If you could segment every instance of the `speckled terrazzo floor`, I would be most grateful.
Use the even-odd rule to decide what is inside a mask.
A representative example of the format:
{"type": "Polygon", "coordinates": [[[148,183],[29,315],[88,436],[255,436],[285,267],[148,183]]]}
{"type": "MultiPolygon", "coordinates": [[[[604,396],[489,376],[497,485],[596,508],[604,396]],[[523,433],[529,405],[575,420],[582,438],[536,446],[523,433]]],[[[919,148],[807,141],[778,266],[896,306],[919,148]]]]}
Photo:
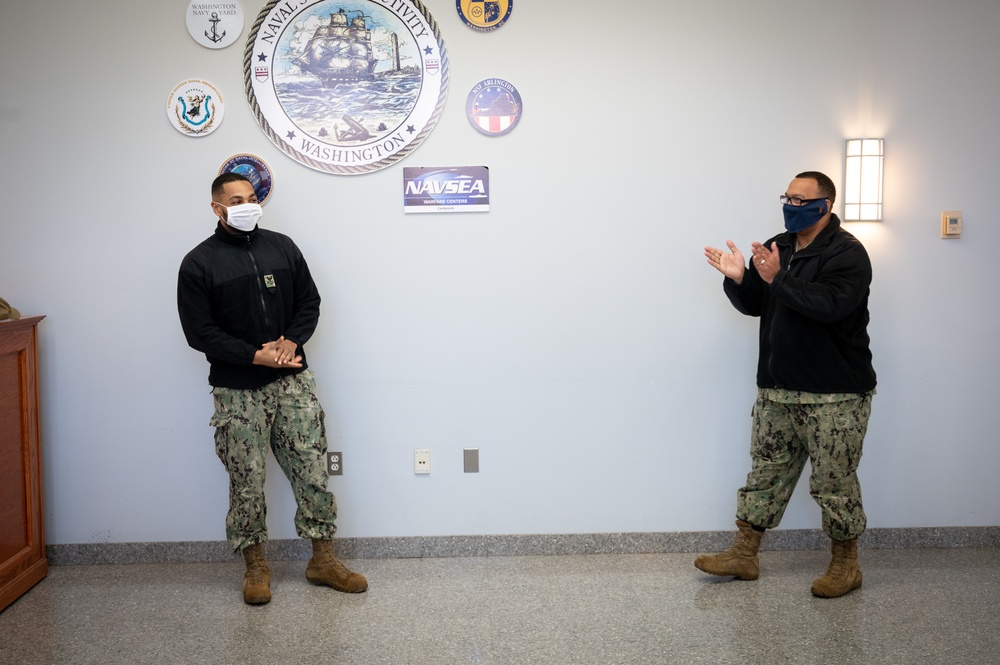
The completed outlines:
{"type": "Polygon", "coordinates": [[[306,583],[302,560],[271,562],[273,602],[261,607],[246,606],[240,597],[241,562],[213,563],[53,566],[47,578],[0,614],[0,664],[322,663],[393,664],[528,663],[604,664],[621,663],[948,663],[994,663],[1000,661],[1000,548],[862,550],[863,588],[841,599],[817,600],[808,592],[812,579],[826,569],[826,551],[763,551],[762,577],[754,583],[705,576],[692,567],[692,554],[618,554],[354,560],[348,564],[369,577],[370,591],[350,596],[306,583]]]}

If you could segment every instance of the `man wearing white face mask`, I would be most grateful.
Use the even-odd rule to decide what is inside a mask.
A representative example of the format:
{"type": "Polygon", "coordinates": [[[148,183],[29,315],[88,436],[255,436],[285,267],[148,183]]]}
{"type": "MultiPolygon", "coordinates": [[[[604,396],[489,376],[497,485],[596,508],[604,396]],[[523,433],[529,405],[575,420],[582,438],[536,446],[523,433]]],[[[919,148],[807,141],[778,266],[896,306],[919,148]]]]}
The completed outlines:
{"type": "Polygon", "coordinates": [[[218,220],[215,233],[187,254],[181,264],[178,281],[178,311],[188,345],[205,354],[210,364],[209,382],[213,387],[216,452],[230,476],[230,506],[226,521],[227,540],[234,551],[243,553],[247,569],[243,584],[244,601],[253,605],[270,601],[270,577],[262,545],[267,539],[264,488],[265,460],[269,447],[293,488],[297,504],[295,527],[300,537],[312,539],[314,553],[306,569],[307,580],[347,592],[366,591],[366,578],[347,569],[334,555],[331,540],[335,532],[336,499],[328,490],[324,459],[327,446],[323,410],[316,396],[315,381],[303,348],[318,324],[320,297],[301,252],[288,236],[257,227],[262,211],[251,183],[241,175],[227,172],[213,181],[211,207],[218,220]]]}
{"type": "Polygon", "coordinates": [[[745,486],[737,491],[737,535],[733,547],[719,554],[698,556],[694,566],[710,574],[755,581],[759,574],[757,551],[765,530],[778,526],[806,461],[811,463],[810,493],[821,508],[823,530],[831,538],[832,558],[826,574],[815,580],[810,591],[820,598],[840,597],[862,586],[862,574],[857,562],[857,539],[867,527],[857,473],[876,383],[867,331],[869,286],[872,279],[872,265],[865,249],[831,210],[837,193],[831,179],[818,171],[799,172],[781,197],[786,231],[763,243],[753,242],[749,268],[733,241],[727,241],[728,251],[706,246],[707,262],[724,275],[724,291],[738,312],[760,318],[757,398],[752,411],[751,469],[745,486]]]}

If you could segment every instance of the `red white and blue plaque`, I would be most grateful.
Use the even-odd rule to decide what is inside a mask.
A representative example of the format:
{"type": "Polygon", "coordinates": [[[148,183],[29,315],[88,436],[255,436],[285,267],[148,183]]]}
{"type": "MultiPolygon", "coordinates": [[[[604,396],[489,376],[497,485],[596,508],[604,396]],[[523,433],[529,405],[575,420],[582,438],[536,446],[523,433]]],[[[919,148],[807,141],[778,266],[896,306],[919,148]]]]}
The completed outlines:
{"type": "Polygon", "coordinates": [[[327,173],[350,175],[369,173],[390,166],[411,153],[429,134],[441,115],[449,83],[448,56],[436,22],[420,0],[269,0],[261,10],[248,36],[244,57],[244,79],[248,102],[262,130],[281,151],[306,166],[327,173]]]}
{"type": "Polygon", "coordinates": [[[490,136],[501,136],[513,130],[520,120],[522,113],[522,103],[520,95],[515,87],[504,79],[485,79],[473,87],[467,99],[466,112],[471,124],[481,133],[490,136]]]}
{"type": "Polygon", "coordinates": [[[404,205],[404,213],[455,212],[489,212],[489,168],[485,166],[466,166],[462,167],[403,167],[404,205]]]}
{"type": "Polygon", "coordinates": [[[456,8],[460,17],[466,25],[476,31],[487,32],[500,28],[510,16],[513,6],[513,0],[456,0],[456,8]]]}

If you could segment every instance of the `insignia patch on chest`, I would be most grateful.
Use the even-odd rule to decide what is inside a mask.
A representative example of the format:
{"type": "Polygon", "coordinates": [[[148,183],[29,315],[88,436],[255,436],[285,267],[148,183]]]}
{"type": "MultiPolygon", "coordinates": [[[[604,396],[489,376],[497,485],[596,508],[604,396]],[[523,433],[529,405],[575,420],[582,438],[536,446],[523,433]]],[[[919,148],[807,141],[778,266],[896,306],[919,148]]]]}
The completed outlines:
{"type": "Polygon", "coordinates": [[[274,276],[270,274],[264,276],[264,283],[267,288],[275,288],[276,284],[274,276]]]}

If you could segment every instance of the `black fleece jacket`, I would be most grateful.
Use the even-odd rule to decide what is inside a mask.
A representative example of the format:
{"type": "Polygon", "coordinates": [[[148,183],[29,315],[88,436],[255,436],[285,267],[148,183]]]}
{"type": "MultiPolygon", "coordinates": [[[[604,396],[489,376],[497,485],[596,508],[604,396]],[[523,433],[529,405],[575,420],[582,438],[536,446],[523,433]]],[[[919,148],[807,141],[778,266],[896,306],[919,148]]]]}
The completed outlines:
{"type": "Polygon", "coordinates": [[[180,320],[187,342],[192,348],[205,353],[210,365],[209,383],[213,386],[242,389],[260,388],[282,376],[299,372],[307,367],[303,346],[315,330],[319,317],[320,297],[303,256],[291,239],[279,233],[258,228],[248,233],[233,234],[226,231],[220,223],[213,234],[185,256],[179,271],[177,295],[180,320]],[[275,341],[282,335],[298,344],[297,354],[302,356],[302,368],[275,369],[252,364],[255,352],[265,343],[275,341]]]}
{"type": "Polygon", "coordinates": [[[876,382],[867,330],[869,320],[868,301],[872,272],[871,262],[862,244],[841,226],[839,218],[833,214],[831,221],[805,249],[795,252],[795,233],[782,233],[765,242],[765,246],[777,245],[782,266],[770,285],[763,281],[752,261],[740,284],[725,277],[724,291],[737,310],[747,315],[760,317],[757,386],[761,388],[779,388],[816,393],[863,393],[875,389],[876,382]]]}

